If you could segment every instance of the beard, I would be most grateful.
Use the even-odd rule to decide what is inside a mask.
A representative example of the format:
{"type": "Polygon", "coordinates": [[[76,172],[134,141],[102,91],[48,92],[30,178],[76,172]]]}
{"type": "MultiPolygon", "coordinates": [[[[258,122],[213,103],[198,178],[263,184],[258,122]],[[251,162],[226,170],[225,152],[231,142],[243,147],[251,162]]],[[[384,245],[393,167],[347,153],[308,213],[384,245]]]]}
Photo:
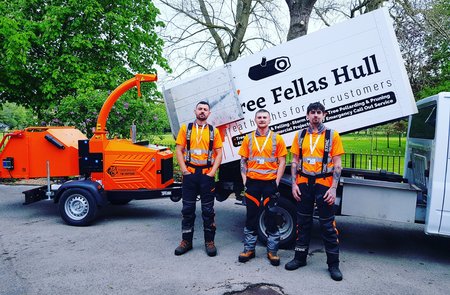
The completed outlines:
{"type": "Polygon", "coordinates": [[[206,121],[207,117],[205,114],[201,113],[196,115],[196,119],[200,121],[206,121]]]}

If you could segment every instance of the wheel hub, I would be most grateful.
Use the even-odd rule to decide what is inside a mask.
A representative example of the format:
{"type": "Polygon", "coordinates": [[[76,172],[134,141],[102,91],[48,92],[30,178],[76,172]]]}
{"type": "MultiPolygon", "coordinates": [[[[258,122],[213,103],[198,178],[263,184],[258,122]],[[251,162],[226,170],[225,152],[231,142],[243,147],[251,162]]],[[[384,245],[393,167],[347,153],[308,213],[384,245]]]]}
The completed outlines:
{"type": "Polygon", "coordinates": [[[73,219],[76,220],[80,220],[82,219],[88,214],[89,210],[89,205],[88,201],[84,196],[77,194],[70,196],[67,200],[65,204],[65,210],[68,216],[73,219]]]}

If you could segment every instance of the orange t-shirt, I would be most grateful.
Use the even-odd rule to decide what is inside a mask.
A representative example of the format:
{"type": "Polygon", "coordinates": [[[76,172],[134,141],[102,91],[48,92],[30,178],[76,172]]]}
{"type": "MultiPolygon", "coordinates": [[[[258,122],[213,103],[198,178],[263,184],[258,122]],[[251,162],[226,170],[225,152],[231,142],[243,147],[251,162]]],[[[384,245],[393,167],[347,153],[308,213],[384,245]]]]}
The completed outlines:
{"type": "MultiPolygon", "coordinates": [[[[325,129],[321,134],[315,133],[311,134],[306,131],[302,146],[303,169],[309,172],[320,174],[322,171],[322,161],[324,152],[325,140],[325,129]],[[311,161],[306,161],[308,157],[311,161]]],[[[338,156],[344,154],[344,150],[340,136],[337,131],[333,131],[332,145],[328,157],[330,159],[335,156],[338,156]]],[[[292,145],[290,150],[292,154],[299,156],[299,147],[298,140],[299,134],[303,131],[299,130],[294,137],[292,145]]],[[[316,183],[331,187],[333,178],[330,176],[325,178],[317,178],[316,183]]],[[[307,183],[309,179],[298,174],[296,183],[307,183]]],[[[333,163],[331,160],[327,167],[329,168],[333,167],[333,163]]],[[[300,170],[302,167],[299,167],[300,170]]]]}
{"type": "MultiPolygon", "coordinates": [[[[191,160],[191,164],[198,166],[203,166],[207,164],[208,152],[209,147],[210,133],[208,125],[201,126],[193,123],[191,136],[190,140],[191,160]]],[[[186,149],[187,141],[186,135],[187,131],[187,125],[183,124],[180,129],[176,140],[176,144],[182,146],[186,149]]],[[[223,144],[218,130],[215,127],[214,129],[213,153],[212,158],[215,159],[216,155],[216,149],[222,148],[223,144]]],[[[195,168],[187,166],[187,168],[191,173],[195,172],[195,168]]],[[[203,173],[208,173],[211,168],[203,170],[203,173]]],[[[184,150],[184,155],[186,158],[186,150],[184,150]]]]}
{"type": "Polygon", "coordinates": [[[272,138],[273,131],[270,131],[269,137],[265,136],[255,136],[255,131],[245,136],[239,151],[239,155],[248,159],[247,166],[247,177],[258,180],[271,180],[276,179],[276,173],[278,166],[277,158],[286,156],[287,152],[285,143],[282,137],[278,134],[276,134],[275,141],[275,152],[272,158],[272,149],[273,145],[272,138]],[[253,136],[252,153],[249,152],[249,136],[253,136]],[[262,152],[258,152],[257,146],[254,141],[255,137],[262,152]],[[255,161],[251,159],[255,157],[255,161]],[[266,144],[264,144],[267,138],[266,144]]]}

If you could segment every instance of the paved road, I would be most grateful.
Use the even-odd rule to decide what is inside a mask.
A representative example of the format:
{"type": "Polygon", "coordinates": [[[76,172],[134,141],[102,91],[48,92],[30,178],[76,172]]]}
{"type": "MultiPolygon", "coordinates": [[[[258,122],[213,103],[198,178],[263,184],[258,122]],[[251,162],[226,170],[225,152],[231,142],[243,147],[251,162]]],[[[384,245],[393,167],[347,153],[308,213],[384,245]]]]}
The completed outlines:
{"type": "MultiPolygon", "coordinates": [[[[23,207],[21,192],[29,187],[0,185],[0,294],[199,294],[230,294],[258,284],[268,284],[267,294],[450,294],[450,239],[437,238],[424,235],[422,226],[394,223],[385,223],[349,217],[338,217],[342,248],[341,266],[344,276],[343,282],[333,282],[326,271],[325,256],[316,224],[308,264],[305,268],[291,272],[286,271],[283,266],[292,256],[292,250],[281,250],[282,267],[272,267],[265,257],[265,249],[261,244],[257,248],[257,258],[245,264],[237,263],[237,256],[242,248],[242,229],[244,222],[245,208],[237,205],[231,200],[216,204],[218,233],[216,240],[219,251],[218,257],[207,257],[203,249],[201,223],[198,218],[193,250],[182,257],[173,256],[173,252],[180,239],[180,203],[172,203],[169,199],[134,201],[125,206],[111,206],[104,209],[96,223],[88,227],[73,227],[65,225],[59,216],[56,205],[47,200],[23,207]]],[[[245,294],[263,294],[260,287],[259,292],[245,294]]]]}

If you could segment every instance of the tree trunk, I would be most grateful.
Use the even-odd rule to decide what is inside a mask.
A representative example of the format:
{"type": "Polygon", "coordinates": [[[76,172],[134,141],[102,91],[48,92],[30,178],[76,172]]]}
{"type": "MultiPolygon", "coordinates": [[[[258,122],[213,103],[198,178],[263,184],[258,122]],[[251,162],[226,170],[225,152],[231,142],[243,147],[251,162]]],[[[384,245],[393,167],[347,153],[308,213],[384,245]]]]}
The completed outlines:
{"type": "Polygon", "coordinates": [[[224,63],[235,61],[239,57],[243,39],[247,29],[251,11],[251,0],[239,0],[237,6],[238,7],[237,12],[237,21],[233,37],[233,41],[231,43],[230,50],[228,54],[227,58],[224,63]]]}
{"type": "Polygon", "coordinates": [[[313,7],[317,0],[285,0],[288,6],[290,14],[290,23],[287,38],[288,41],[307,34],[309,20],[312,12],[313,7]]]}

